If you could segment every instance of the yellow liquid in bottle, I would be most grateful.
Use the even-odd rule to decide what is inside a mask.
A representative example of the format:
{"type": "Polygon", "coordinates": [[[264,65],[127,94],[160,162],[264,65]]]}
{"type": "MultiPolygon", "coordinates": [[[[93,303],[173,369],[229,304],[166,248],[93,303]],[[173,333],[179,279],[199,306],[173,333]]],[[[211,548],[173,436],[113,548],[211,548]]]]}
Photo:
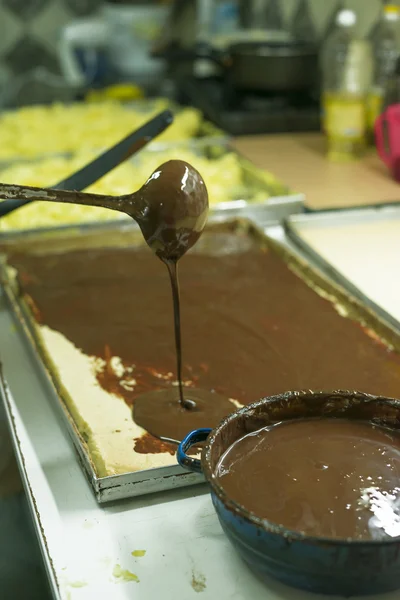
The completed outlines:
{"type": "Polygon", "coordinates": [[[327,137],[328,145],[328,158],[334,161],[344,162],[353,160],[360,157],[363,153],[366,147],[367,119],[366,102],[364,97],[341,93],[335,93],[325,93],[323,97],[323,108],[324,112],[323,121],[324,130],[327,137]]]}
{"type": "Polygon", "coordinates": [[[383,105],[383,92],[380,90],[373,90],[368,94],[367,101],[367,122],[368,130],[373,133],[374,129],[375,122],[378,117],[381,114],[383,105]]]}

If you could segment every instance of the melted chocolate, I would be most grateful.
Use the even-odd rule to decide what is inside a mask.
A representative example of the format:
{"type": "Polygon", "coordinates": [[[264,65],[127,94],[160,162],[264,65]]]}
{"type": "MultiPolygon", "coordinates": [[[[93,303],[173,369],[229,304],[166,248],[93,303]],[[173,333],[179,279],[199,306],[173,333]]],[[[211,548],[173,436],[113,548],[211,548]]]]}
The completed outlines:
{"type": "MultiPolygon", "coordinates": [[[[182,161],[169,161],[154,172],[138,193],[141,202],[146,208],[140,219],[136,217],[146,241],[156,254],[166,265],[170,276],[173,305],[177,375],[179,390],[178,402],[182,410],[176,415],[184,421],[183,417],[185,410],[192,410],[196,406],[193,400],[186,399],[183,393],[180,302],[177,261],[195,244],[204,228],[208,214],[208,196],[206,187],[199,173],[190,165],[182,161]]],[[[157,428],[157,421],[153,419],[151,411],[134,416],[136,422],[144,428],[154,433],[157,428]]],[[[152,403],[155,415],[165,407],[162,396],[154,396],[152,403]]],[[[212,417],[212,406],[208,411],[204,402],[201,407],[212,417]]],[[[164,435],[173,438],[172,431],[166,431],[164,435]]]]}
{"type": "MultiPolygon", "coordinates": [[[[164,261],[167,267],[169,273],[171,285],[173,306],[174,325],[175,337],[175,344],[177,367],[177,376],[179,391],[178,401],[181,407],[187,410],[190,410],[196,406],[193,400],[189,400],[184,397],[182,377],[182,355],[181,332],[180,301],[179,284],[178,277],[177,262],[173,261],[164,261]]],[[[146,429],[153,430],[151,415],[150,413],[150,425],[148,422],[141,420],[141,417],[136,414],[136,406],[135,404],[134,413],[134,419],[137,419],[136,422],[146,429]]],[[[156,409],[161,410],[164,408],[160,405],[156,409]]]]}
{"type": "Polygon", "coordinates": [[[396,508],[396,499],[400,499],[400,432],[360,421],[339,419],[305,419],[280,423],[245,436],[233,444],[220,459],[215,476],[229,497],[259,517],[292,530],[318,537],[364,539],[400,536],[400,518],[396,508]]]}
{"type": "MultiPolygon", "coordinates": [[[[273,253],[258,250],[239,234],[217,234],[211,230],[203,233],[196,252],[190,253],[180,264],[182,307],[182,328],[185,333],[182,373],[184,386],[199,388],[235,399],[245,404],[265,396],[298,389],[353,389],[393,397],[400,397],[400,356],[372,338],[356,323],[339,315],[331,303],[316,294],[273,253]]],[[[9,261],[18,270],[20,284],[39,322],[61,333],[87,355],[104,359],[108,366],[96,376],[105,390],[115,393],[132,406],[140,394],[158,389],[170,389],[174,384],[176,359],[171,311],[171,297],[167,269],[144,248],[125,247],[115,248],[107,247],[42,255],[22,254],[10,256],[9,261]],[[124,367],[122,375],[113,371],[110,357],[119,357],[124,367]]],[[[212,427],[218,424],[210,419],[208,426],[212,427]]]]}
{"type": "Polygon", "coordinates": [[[209,427],[210,422],[216,424],[235,410],[235,405],[227,398],[218,394],[197,389],[185,388],[185,397],[193,402],[194,406],[189,410],[185,409],[179,401],[179,390],[174,388],[149,392],[138,397],[134,404],[134,421],[156,437],[165,437],[180,441],[193,429],[209,427]]]}
{"type": "MultiPolygon", "coordinates": [[[[208,196],[206,187],[199,173],[190,165],[182,161],[169,161],[156,170],[137,194],[146,209],[137,220],[147,243],[161,260],[166,264],[170,278],[172,292],[177,370],[179,393],[177,400],[181,409],[176,415],[184,421],[184,411],[195,409],[195,401],[184,397],[182,378],[182,362],[180,300],[177,261],[195,244],[204,228],[208,213],[208,196]]],[[[135,421],[144,428],[154,433],[157,429],[156,415],[167,406],[161,396],[155,395],[152,400],[153,413],[149,411],[134,415],[135,421]]],[[[212,407],[208,410],[204,402],[201,407],[212,417],[212,407]]],[[[163,434],[169,437],[174,437],[171,429],[163,434]]]]}
{"type": "Polygon", "coordinates": [[[177,160],[171,160],[160,166],[151,176],[139,191],[134,194],[134,201],[132,205],[127,204],[119,209],[131,216],[138,222],[144,237],[148,244],[161,260],[175,262],[183,256],[196,242],[200,236],[206,223],[208,214],[208,195],[206,187],[198,171],[186,162],[177,160]],[[135,207],[135,203],[141,207],[139,215],[135,207]]]}

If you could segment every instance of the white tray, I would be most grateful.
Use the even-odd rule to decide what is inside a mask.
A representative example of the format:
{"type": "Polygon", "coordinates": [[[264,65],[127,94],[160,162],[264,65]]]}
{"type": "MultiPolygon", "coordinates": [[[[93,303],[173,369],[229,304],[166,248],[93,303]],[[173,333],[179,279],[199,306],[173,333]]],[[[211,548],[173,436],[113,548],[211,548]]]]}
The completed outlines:
{"type": "Polygon", "coordinates": [[[310,261],[356,296],[393,326],[400,330],[400,204],[394,203],[377,206],[348,209],[339,209],[289,216],[286,220],[286,231],[290,238],[303,252],[310,261]]]}

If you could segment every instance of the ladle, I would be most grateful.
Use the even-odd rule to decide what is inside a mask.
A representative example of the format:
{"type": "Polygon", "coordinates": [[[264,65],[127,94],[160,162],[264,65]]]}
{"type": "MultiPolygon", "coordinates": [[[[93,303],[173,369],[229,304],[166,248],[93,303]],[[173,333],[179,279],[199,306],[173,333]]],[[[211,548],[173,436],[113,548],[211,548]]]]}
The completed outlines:
{"type": "Polygon", "coordinates": [[[130,194],[118,196],[108,196],[83,192],[0,183],[0,197],[6,199],[16,199],[68,203],[107,208],[125,213],[134,219],[138,224],[148,245],[164,262],[175,262],[180,258],[192,247],[199,237],[206,223],[208,212],[208,196],[206,187],[198,171],[187,163],[177,160],[171,160],[158,167],[139,190],[130,194]]]}
{"type": "Polygon", "coordinates": [[[198,171],[188,163],[177,160],[171,160],[158,167],[138,191],[130,194],[118,196],[107,196],[90,193],[0,183],[0,197],[8,199],[36,200],[87,205],[107,208],[125,213],[137,222],[148,245],[167,266],[171,280],[173,296],[177,358],[177,372],[179,387],[180,404],[187,409],[195,408],[196,404],[193,400],[184,399],[181,372],[181,347],[179,291],[177,275],[177,261],[195,244],[205,226],[208,214],[208,195],[206,187],[198,171]]]}

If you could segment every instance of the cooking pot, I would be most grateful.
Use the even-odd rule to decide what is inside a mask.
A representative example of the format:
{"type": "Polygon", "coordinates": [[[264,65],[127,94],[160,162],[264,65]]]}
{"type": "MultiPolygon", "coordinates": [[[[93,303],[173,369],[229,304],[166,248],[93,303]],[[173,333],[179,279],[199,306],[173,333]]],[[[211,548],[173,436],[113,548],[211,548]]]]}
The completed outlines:
{"type": "Polygon", "coordinates": [[[195,472],[203,472],[211,488],[212,500],[222,528],[238,552],[251,569],[262,578],[273,577],[293,587],[324,594],[345,596],[377,594],[400,589],[400,537],[382,540],[344,540],[309,536],[257,517],[229,497],[213,475],[223,453],[237,440],[247,434],[281,421],[313,417],[328,418],[347,418],[373,422],[400,430],[400,401],[351,391],[320,392],[301,391],[285,393],[260,400],[237,411],[226,418],[214,429],[199,429],[191,432],[179,445],[177,459],[181,466],[195,472]],[[202,454],[201,461],[186,454],[190,447],[206,440],[202,454]]]}
{"type": "Polygon", "coordinates": [[[232,86],[237,89],[247,89],[263,91],[286,92],[302,91],[316,88],[318,73],[318,54],[314,46],[298,42],[285,43],[273,42],[239,42],[230,46],[226,54],[221,57],[220,63],[225,70],[225,75],[232,86]]]}
{"type": "Polygon", "coordinates": [[[199,59],[208,60],[219,66],[227,83],[236,89],[241,90],[267,91],[281,93],[314,90],[318,84],[318,51],[315,45],[297,41],[252,41],[237,41],[222,49],[208,44],[200,44],[192,50],[173,48],[164,49],[164,57],[171,63],[175,65],[186,61],[195,61],[199,59]]]}

